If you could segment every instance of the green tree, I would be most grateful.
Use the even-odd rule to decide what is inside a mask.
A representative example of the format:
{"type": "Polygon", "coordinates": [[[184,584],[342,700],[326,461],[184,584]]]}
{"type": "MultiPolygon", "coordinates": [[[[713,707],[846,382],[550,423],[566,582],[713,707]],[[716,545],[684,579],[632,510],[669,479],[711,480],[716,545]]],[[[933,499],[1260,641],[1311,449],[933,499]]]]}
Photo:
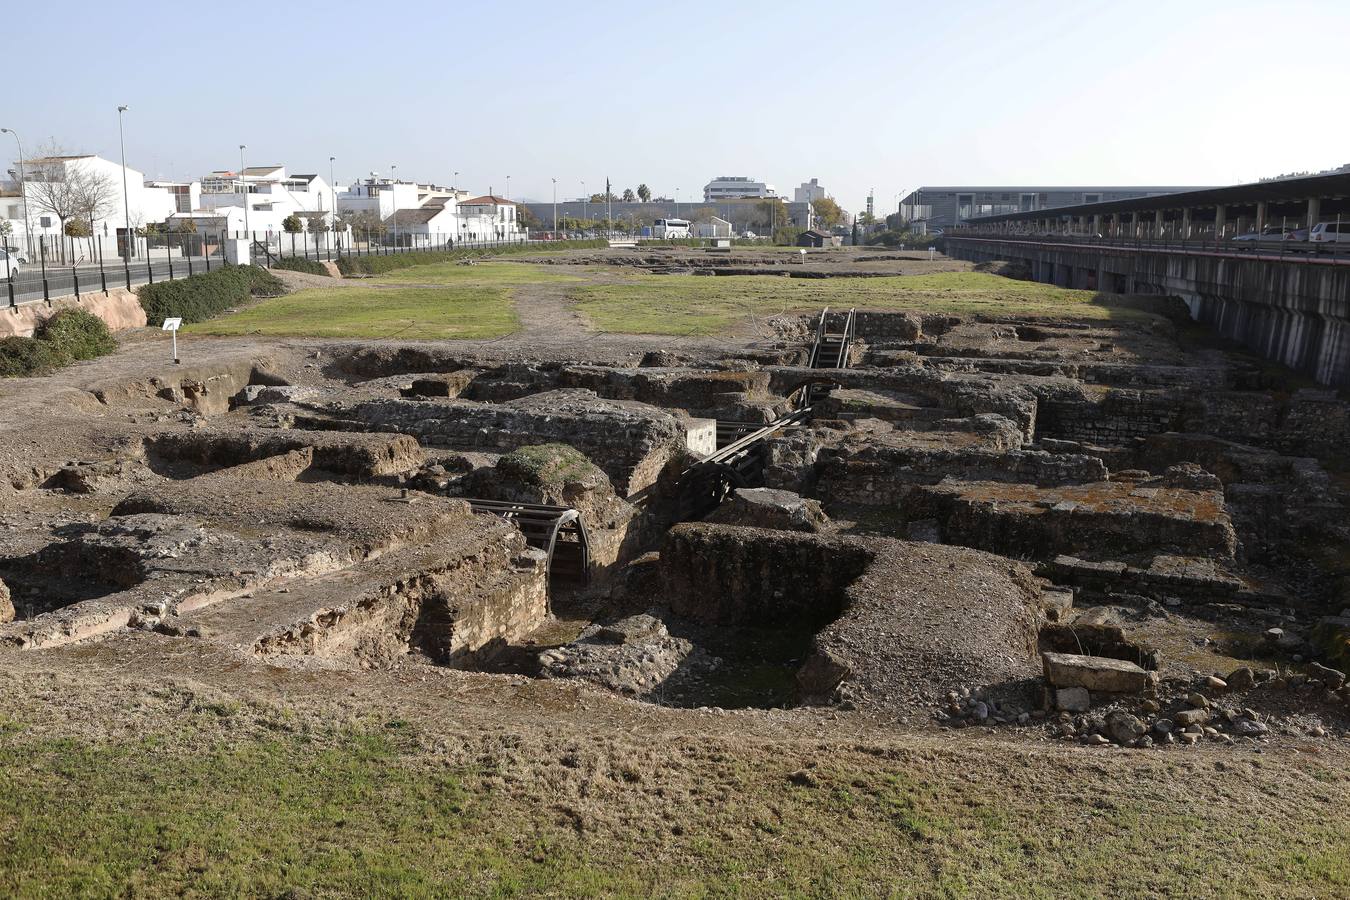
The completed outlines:
{"type": "Polygon", "coordinates": [[[292,213],[285,218],[282,222],[282,229],[287,233],[294,234],[303,231],[303,225],[300,217],[296,214],[292,213]]]}
{"type": "Polygon", "coordinates": [[[712,217],[717,215],[717,209],[712,206],[701,206],[688,211],[682,216],[692,222],[709,221],[712,217]]]}
{"type": "Polygon", "coordinates": [[[340,230],[344,230],[350,227],[354,235],[362,235],[366,233],[373,235],[382,235],[386,229],[385,224],[373,210],[363,209],[361,210],[352,210],[341,214],[338,219],[336,227],[340,230]]]}
{"type": "Polygon", "coordinates": [[[175,231],[179,233],[197,233],[197,226],[195,220],[187,218],[173,220],[173,226],[175,231]]]}
{"type": "Polygon", "coordinates": [[[307,230],[312,233],[320,233],[328,231],[329,227],[324,213],[316,213],[306,217],[307,230]]]}
{"type": "Polygon", "coordinates": [[[837,202],[832,197],[822,197],[812,202],[815,216],[820,227],[828,229],[837,225],[842,221],[843,213],[837,202]]]}
{"type": "Polygon", "coordinates": [[[72,218],[65,221],[62,229],[64,234],[69,237],[86,237],[90,235],[90,226],[88,221],[82,218],[72,218]]]}
{"type": "Polygon", "coordinates": [[[518,220],[522,228],[529,230],[537,230],[543,226],[538,216],[527,205],[522,203],[517,205],[517,212],[518,220]]]}
{"type": "Polygon", "coordinates": [[[626,188],[623,193],[622,200],[629,203],[634,202],[636,196],[634,192],[631,188],[626,188]]]}
{"type": "Polygon", "coordinates": [[[650,189],[644,182],[637,187],[637,194],[642,203],[646,203],[651,201],[652,193],[650,189]]]}

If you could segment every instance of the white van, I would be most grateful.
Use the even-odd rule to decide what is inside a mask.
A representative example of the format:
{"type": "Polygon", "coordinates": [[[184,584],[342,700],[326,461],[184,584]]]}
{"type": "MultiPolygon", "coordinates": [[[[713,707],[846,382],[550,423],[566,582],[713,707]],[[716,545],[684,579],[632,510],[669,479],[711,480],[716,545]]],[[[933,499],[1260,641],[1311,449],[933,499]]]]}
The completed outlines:
{"type": "Polygon", "coordinates": [[[1350,243],[1350,222],[1329,222],[1316,224],[1309,233],[1308,240],[1313,243],[1350,243]]]}

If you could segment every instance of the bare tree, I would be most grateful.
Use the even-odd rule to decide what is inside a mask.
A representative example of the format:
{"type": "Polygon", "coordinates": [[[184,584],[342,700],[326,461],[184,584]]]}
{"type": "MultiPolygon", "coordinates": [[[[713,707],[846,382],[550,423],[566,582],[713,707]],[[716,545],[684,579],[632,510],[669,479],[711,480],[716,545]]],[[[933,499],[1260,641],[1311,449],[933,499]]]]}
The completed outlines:
{"type": "MultiPolygon", "coordinates": [[[[112,210],[116,195],[116,185],[110,177],[93,169],[78,156],[72,156],[56,145],[50,144],[41,148],[40,155],[26,163],[24,191],[26,199],[40,210],[56,217],[61,225],[60,234],[71,234],[72,223],[88,224],[92,228],[93,221],[106,215],[112,210]]],[[[61,241],[63,257],[66,249],[61,241]]]]}

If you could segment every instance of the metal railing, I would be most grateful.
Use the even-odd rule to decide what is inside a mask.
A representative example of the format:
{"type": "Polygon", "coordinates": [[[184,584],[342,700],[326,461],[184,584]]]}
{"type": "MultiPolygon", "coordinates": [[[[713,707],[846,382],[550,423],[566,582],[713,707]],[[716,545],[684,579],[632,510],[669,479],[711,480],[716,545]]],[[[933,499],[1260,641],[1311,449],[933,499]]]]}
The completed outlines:
{"type": "Polygon", "coordinates": [[[1212,234],[1184,236],[1162,234],[1117,235],[1052,232],[1016,232],[958,226],[947,231],[944,236],[949,239],[968,239],[1126,249],[1141,252],[1151,251],[1273,259],[1314,263],[1350,264],[1350,242],[1326,243],[1276,237],[1251,239],[1240,236],[1235,238],[1212,234]]]}
{"type": "Polygon", "coordinates": [[[106,256],[103,237],[86,238],[91,256],[73,254],[64,242],[59,246],[40,235],[35,243],[36,253],[31,259],[25,251],[16,252],[14,262],[0,261],[0,276],[5,286],[4,295],[11,309],[27,303],[47,303],[64,296],[80,297],[96,291],[107,294],[110,289],[132,287],[204,273],[227,263],[225,248],[230,239],[247,242],[251,263],[270,269],[291,257],[334,262],[345,256],[352,257],[440,251],[489,249],[530,244],[548,245],[551,241],[533,241],[523,234],[506,235],[400,234],[348,230],[324,232],[159,232],[137,236],[134,255],[128,258],[124,242],[107,242],[114,255],[106,256]]]}

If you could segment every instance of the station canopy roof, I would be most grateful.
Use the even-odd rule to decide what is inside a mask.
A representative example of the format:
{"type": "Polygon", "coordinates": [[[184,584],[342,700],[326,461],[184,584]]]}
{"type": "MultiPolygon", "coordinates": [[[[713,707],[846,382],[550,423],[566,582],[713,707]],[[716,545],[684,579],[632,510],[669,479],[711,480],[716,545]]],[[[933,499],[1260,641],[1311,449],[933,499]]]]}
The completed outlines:
{"type": "Polygon", "coordinates": [[[1335,199],[1350,197],[1350,170],[1335,173],[1295,178],[1279,179],[1246,184],[1121,200],[1047,208],[1039,210],[970,218],[970,223],[990,223],[1033,220],[1050,217],[1148,212],[1163,210],[1254,204],[1259,202],[1278,203],[1305,201],[1310,198],[1335,199]]]}

